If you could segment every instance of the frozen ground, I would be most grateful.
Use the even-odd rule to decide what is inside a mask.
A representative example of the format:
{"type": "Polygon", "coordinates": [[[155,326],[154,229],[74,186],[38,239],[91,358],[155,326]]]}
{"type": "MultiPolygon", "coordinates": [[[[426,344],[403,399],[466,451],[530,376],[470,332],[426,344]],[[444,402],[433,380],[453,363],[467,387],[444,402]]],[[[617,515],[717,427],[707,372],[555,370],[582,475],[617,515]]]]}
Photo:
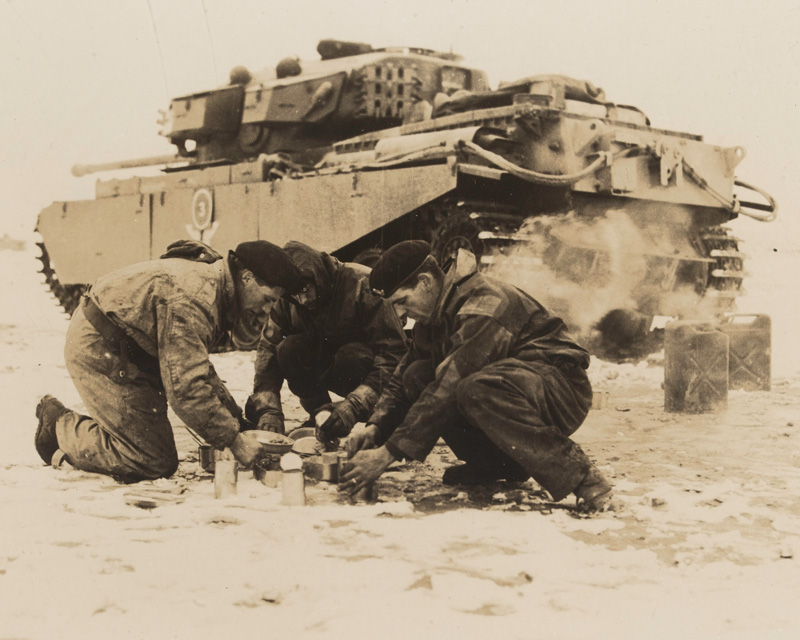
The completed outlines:
{"type": "MultiPolygon", "coordinates": [[[[308,484],[308,507],[280,506],[280,489],[269,489],[242,471],[237,497],[215,501],[211,476],[200,471],[193,442],[179,425],[175,429],[183,459],[178,477],[155,485],[182,492],[183,502],[146,511],[125,503],[126,488],[104,477],[43,467],[33,448],[34,404],[47,392],[80,409],[61,357],[66,321],[35,276],[34,248],[0,251],[2,309],[0,313],[0,504],[0,639],[219,638],[462,638],[767,639],[800,637],[798,554],[800,550],[800,370],[795,329],[800,303],[786,284],[800,264],[800,254],[759,251],[751,257],[744,310],[773,316],[773,391],[731,394],[725,413],[690,416],[663,412],[663,369],[657,364],[613,366],[597,361],[590,370],[596,387],[609,391],[609,407],[593,411],[575,437],[613,478],[625,510],[588,519],[576,518],[566,503],[553,505],[532,485],[496,486],[464,493],[442,487],[437,479],[450,458],[443,448],[426,465],[397,466],[378,484],[379,504],[347,505],[330,486],[308,484]]],[[[219,370],[239,400],[246,397],[253,372],[249,353],[214,356],[219,370]]]]}

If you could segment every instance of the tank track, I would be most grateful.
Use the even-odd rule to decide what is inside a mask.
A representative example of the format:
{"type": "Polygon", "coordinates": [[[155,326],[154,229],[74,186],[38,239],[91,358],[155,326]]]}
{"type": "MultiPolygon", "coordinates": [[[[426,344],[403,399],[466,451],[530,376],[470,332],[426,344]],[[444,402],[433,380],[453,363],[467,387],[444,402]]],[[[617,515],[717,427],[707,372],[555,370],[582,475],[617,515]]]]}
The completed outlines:
{"type": "Polygon", "coordinates": [[[68,315],[72,315],[79,303],[82,296],[89,286],[80,284],[74,285],[66,285],[61,283],[54,269],[46,248],[44,242],[37,242],[36,245],[41,249],[41,254],[38,258],[43,266],[39,272],[44,275],[45,283],[48,287],[50,291],[68,315]]]}
{"type": "Polygon", "coordinates": [[[739,251],[739,245],[740,239],[733,236],[728,228],[721,226],[705,228],[701,233],[701,240],[707,256],[714,261],[709,268],[707,283],[704,295],[706,299],[713,300],[715,310],[718,315],[735,311],[737,298],[744,294],[743,281],[747,274],[744,269],[744,261],[747,256],[739,251]]]}
{"type": "MultiPolygon", "coordinates": [[[[448,201],[426,211],[417,221],[425,224],[425,238],[431,242],[434,256],[441,262],[452,256],[458,248],[467,248],[477,254],[481,270],[489,269],[500,255],[507,255],[514,246],[526,243],[526,239],[519,233],[526,216],[517,208],[476,201],[468,202],[456,202],[448,201]]],[[[733,236],[728,228],[721,226],[702,228],[697,235],[696,247],[700,255],[710,259],[705,277],[697,282],[697,292],[702,298],[697,311],[707,318],[709,314],[719,317],[736,310],[736,298],[744,293],[742,283],[747,274],[744,270],[745,255],[739,251],[739,239],[733,236]]],[[[663,331],[647,331],[653,316],[634,311],[624,316],[623,326],[615,325],[608,328],[607,336],[601,322],[597,327],[601,339],[593,347],[599,356],[611,361],[638,361],[662,348],[663,331]],[[612,341],[606,345],[604,336],[615,338],[626,326],[629,330],[635,324],[642,324],[645,328],[640,331],[629,331],[630,341],[622,344],[612,341]]],[[[546,254],[538,257],[545,264],[551,260],[546,254]]]]}
{"type": "MultiPolygon", "coordinates": [[[[477,253],[482,268],[487,268],[493,263],[497,254],[505,254],[515,245],[523,244],[525,240],[517,235],[525,219],[524,213],[515,207],[475,201],[444,202],[435,209],[428,211],[423,219],[427,232],[421,235],[431,242],[434,256],[442,260],[453,255],[458,248],[467,248],[477,253]]],[[[745,292],[741,284],[747,275],[744,269],[745,254],[739,251],[740,239],[733,236],[728,228],[723,226],[714,226],[701,229],[698,250],[713,261],[709,266],[704,288],[699,291],[705,299],[712,299],[715,310],[720,315],[734,311],[736,307],[736,299],[745,292]]]]}

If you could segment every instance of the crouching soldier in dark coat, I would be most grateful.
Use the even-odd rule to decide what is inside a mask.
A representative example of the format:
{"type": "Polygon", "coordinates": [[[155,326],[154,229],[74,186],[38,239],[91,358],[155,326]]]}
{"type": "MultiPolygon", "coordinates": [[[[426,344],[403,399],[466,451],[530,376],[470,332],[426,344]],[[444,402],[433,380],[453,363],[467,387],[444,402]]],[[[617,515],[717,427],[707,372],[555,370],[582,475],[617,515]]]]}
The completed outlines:
{"type": "Polygon", "coordinates": [[[369,291],[369,269],[361,265],[343,262],[298,242],[289,242],[283,247],[303,274],[303,288],[291,299],[283,299],[273,308],[259,343],[255,364],[254,390],[246,406],[246,415],[262,429],[284,433],[284,422],[280,394],[284,379],[307,413],[313,415],[323,408],[331,409],[331,415],[319,429],[318,436],[324,443],[347,435],[356,422],[366,420],[372,411],[379,395],[405,351],[405,339],[397,319],[390,306],[369,291]],[[332,406],[329,390],[344,398],[332,406]]]}
{"type": "Polygon", "coordinates": [[[260,327],[273,303],[285,294],[299,290],[300,273],[283,249],[264,241],[243,242],[224,259],[203,244],[182,241],[171,246],[164,258],[122,268],[97,279],[74,314],[67,333],[65,352],[66,366],[91,418],[70,410],[52,396],[44,396],[35,410],[39,422],[35,440],[37,451],[46,463],[62,452],[68,462],[78,469],[110,475],[125,482],[171,476],[179,466],[176,445],[167,413],[168,403],[183,422],[217,449],[229,448],[238,461],[249,466],[262,448],[252,435],[240,432],[241,411],[210,364],[209,353],[239,321],[260,327]]]}
{"type": "Polygon", "coordinates": [[[501,479],[523,481],[531,476],[558,501],[575,492],[579,507],[589,511],[605,508],[611,500],[611,486],[569,435],[581,425],[591,405],[592,391],[586,372],[589,362],[589,353],[571,339],[562,320],[549,314],[536,300],[515,287],[477,272],[475,256],[461,249],[447,271],[443,273],[424,241],[407,241],[394,246],[384,253],[370,275],[370,287],[389,301],[401,319],[415,319],[411,349],[398,367],[365,427],[352,432],[348,446],[354,454],[352,469],[343,476],[347,490],[354,492],[376,479],[393,461],[405,458],[424,460],[440,436],[465,464],[447,468],[442,479],[445,484],[476,484],[501,479]]]}

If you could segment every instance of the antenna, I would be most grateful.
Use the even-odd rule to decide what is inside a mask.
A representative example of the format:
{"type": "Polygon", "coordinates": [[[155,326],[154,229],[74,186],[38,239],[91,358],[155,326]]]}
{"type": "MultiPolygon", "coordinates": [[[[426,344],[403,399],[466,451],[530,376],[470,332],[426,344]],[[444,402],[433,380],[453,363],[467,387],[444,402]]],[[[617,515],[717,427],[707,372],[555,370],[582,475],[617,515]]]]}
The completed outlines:
{"type": "Polygon", "coordinates": [[[201,4],[202,4],[209,42],[212,57],[212,61],[214,72],[214,79],[215,83],[219,83],[219,77],[215,53],[214,45],[209,22],[208,17],[208,11],[206,5],[205,0],[201,0],[201,4]]]}
{"type": "Polygon", "coordinates": [[[166,101],[169,102],[170,97],[168,87],[164,63],[163,54],[161,47],[155,20],[150,0],[146,0],[153,30],[154,36],[158,50],[164,88],[166,101]]]}

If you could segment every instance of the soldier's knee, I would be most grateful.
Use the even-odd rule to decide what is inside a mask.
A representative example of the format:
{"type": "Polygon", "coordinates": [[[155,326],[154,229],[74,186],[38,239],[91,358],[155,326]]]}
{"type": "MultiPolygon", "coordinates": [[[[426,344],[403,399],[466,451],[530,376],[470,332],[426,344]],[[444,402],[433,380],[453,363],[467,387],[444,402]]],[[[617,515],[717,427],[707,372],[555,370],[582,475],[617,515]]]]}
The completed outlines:
{"type": "Polygon", "coordinates": [[[177,470],[179,465],[177,454],[172,455],[153,457],[140,461],[140,467],[141,479],[155,479],[171,477],[177,470]]]}
{"type": "Polygon", "coordinates": [[[281,371],[286,375],[292,372],[308,368],[312,364],[314,357],[314,351],[312,340],[307,336],[303,334],[295,334],[286,337],[276,348],[276,357],[281,371]]]}
{"type": "Polygon", "coordinates": [[[373,368],[374,354],[372,350],[367,346],[361,343],[348,343],[339,348],[335,354],[332,369],[332,374],[335,379],[345,381],[346,385],[355,387],[373,368]]]}
{"type": "Polygon", "coordinates": [[[483,399],[485,395],[487,388],[485,384],[485,377],[479,371],[464,378],[458,383],[455,390],[457,407],[462,414],[467,415],[471,412],[472,408],[483,404],[483,399]]]}

